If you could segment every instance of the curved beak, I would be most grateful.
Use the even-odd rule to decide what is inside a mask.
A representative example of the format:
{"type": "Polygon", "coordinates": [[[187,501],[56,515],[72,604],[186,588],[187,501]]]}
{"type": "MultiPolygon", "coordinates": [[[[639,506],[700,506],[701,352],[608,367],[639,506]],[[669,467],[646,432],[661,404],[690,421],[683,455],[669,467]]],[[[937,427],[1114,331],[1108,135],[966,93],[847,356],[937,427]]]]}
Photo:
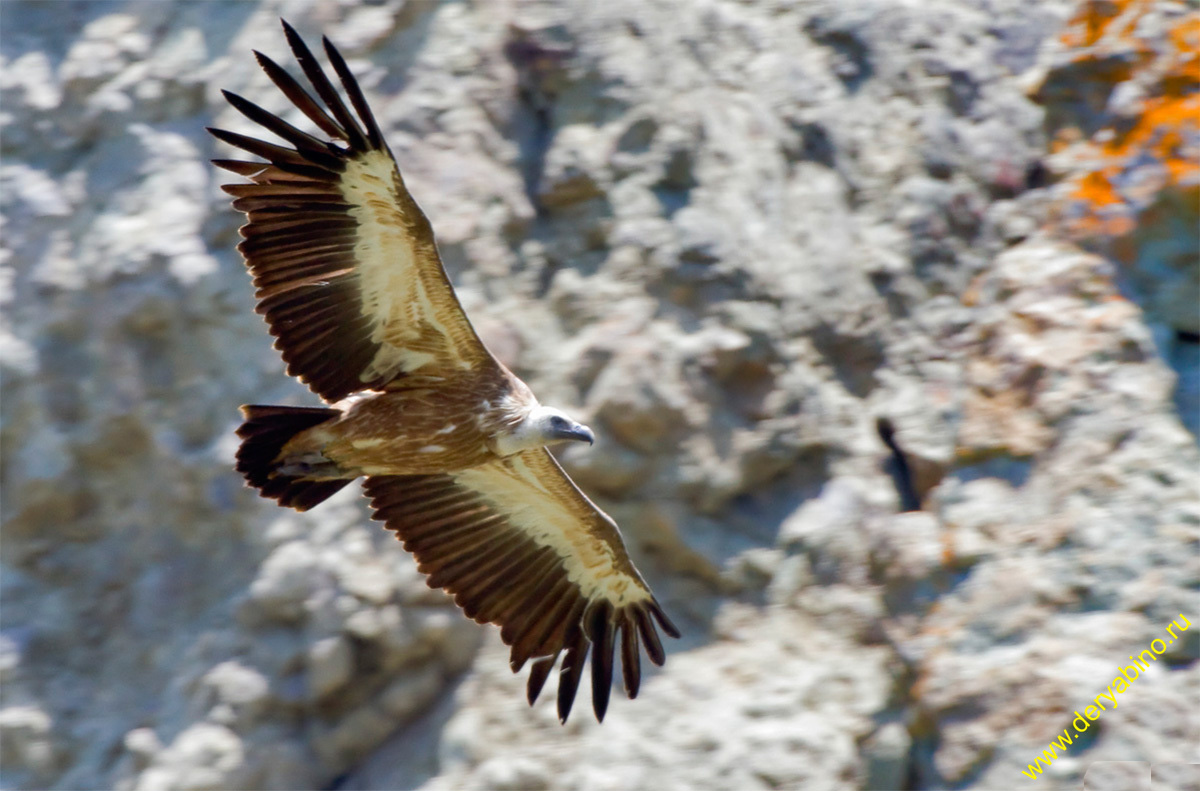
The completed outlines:
{"type": "Polygon", "coordinates": [[[558,438],[564,440],[585,441],[590,445],[594,444],[594,434],[590,428],[581,424],[575,423],[570,427],[558,433],[558,438]]]}

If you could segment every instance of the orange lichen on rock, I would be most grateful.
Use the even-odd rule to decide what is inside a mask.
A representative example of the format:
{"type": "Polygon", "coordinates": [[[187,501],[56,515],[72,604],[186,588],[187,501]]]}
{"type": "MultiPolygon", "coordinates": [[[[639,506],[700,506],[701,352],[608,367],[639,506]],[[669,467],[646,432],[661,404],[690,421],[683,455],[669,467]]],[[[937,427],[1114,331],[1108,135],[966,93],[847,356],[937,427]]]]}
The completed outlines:
{"type": "Polygon", "coordinates": [[[1037,92],[1045,104],[1065,104],[1064,96],[1079,103],[1072,108],[1051,107],[1052,148],[1067,179],[1059,214],[1061,230],[1075,237],[1120,237],[1135,230],[1140,214],[1154,203],[1164,189],[1181,192],[1192,204],[1200,194],[1200,11],[1181,11],[1173,18],[1146,25],[1148,16],[1170,14],[1170,9],[1149,0],[1085,0],[1060,37],[1064,50],[1037,92]]]}
{"type": "Polygon", "coordinates": [[[1128,12],[1131,6],[1138,4],[1138,0],[1086,0],[1070,21],[1067,28],[1060,36],[1060,40],[1069,47],[1074,48],[1093,47],[1108,31],[1112,22],[1128,12]]]}

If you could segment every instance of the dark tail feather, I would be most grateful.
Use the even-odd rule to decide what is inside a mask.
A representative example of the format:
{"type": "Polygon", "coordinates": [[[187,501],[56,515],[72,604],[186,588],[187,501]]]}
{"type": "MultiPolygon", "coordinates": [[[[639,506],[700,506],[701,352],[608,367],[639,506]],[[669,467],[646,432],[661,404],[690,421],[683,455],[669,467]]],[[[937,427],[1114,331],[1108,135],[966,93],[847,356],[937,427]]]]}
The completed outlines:
{"type": "Polygon", "coordinates": [[[334,409],[278,406],[249,405],[240,407],[246,420],[236,432],[243,440],[236,456],[236,468],[262,496],[276,500],[282,505],[304,511],[320,503],[350,483],[352,479],[338,480],[308,480],[301,476],[288,476],[277,473],[277,458],[284,445],[298,433],[339,416],[340,412],[334,409]]]}

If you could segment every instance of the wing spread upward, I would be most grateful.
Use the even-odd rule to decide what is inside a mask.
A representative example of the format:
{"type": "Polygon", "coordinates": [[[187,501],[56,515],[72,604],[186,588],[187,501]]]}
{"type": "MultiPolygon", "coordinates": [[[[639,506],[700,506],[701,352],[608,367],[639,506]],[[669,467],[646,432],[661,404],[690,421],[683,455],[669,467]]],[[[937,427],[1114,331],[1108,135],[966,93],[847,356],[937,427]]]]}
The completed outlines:
{"type": "Polygon", "coordinates": [[[364,484],[377,518],[397,533],[428,578],[428,585],[445,589],[470,618],[499,625],[503,641],[511,647],[511,665],[514,672],[533,659],[527,690],[532,705],[561,653],[557,703],[559,718],[567,721],[590,648],[592,656],[592,694],[595,713],[602,721],[608,704],[616,650],[620,650],[624,684],[629,697],[636,697],[640,682],[639,644],[655,664],[663,664],[664,654],[655,624],[672,637],[679,635],[632,564],[615,524],[577,489],[545,449],[535,449],[457,473],[423,476],[370,476],[364,484]]]}
{"type": "Polygon", "coordinates": [[[214,160],[216,165],[248,178],[252,183],[223,186],[235,198],[233,206],[248,215],[239,247],[255,279],[258,312],[264,314],[290,372],[330,402],[359,390],[381,388],[394,378],[427,366],[471,368],[492,361],[463,312],[441,263],[430,224],[408,191],[359,87],[337,50],[325,39],[326,51],[358,117],[357,121],[305,44],[285,21],[286,36],[320,103],[279,65],[257,52],[255,57],[276,85],[324,134],[341,143],[326,142],[295,127],[235,94],[224,92],[231,104],[248,118],[291,144],[285,147],[219,129],[209,129],[219,139],[267,161],[214,160]]]}

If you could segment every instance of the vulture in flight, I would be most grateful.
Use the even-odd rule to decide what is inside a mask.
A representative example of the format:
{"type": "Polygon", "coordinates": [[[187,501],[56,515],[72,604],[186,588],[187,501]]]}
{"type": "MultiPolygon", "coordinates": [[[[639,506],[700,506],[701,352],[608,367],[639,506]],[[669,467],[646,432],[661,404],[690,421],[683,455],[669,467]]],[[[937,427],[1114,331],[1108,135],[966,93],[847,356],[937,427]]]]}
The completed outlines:
{"type": "Polygon", "coordinates": [[[310,509],[361,476],[376,519],[395,532],[434,588],[442,588],[475,622],[498,624],[514,673],[531,662],[526,695],[532,705],[561,656],[556,709],[566,722],[590,651],[593,710],[600,721],[607,710],[617,650],[628,697],[639,692],[641,649],[658,666],[665,660],[658,629],[675,638],[679,635],[630,559],[616,524],[576,487],[545,446],[594,439],[592,431],[560,411],[540,404],[529,388],[488,351],[466,316],[443,268],[429,221],[410,194],[360,88],[337,49],[325,38],[324,49],[349,101],[349,106],[295,30],[284,21],[286,38],[315,96],[283,68],[257,51],[255,58],[273,82],[322,134],[311,135],[228,90],[225,98],[247,118],[286,142],[282,145],[220,129],[209,129],[216,138],[262,161],[214,160],[214,164],[249,181],[222,187],[247,219],[239,248],[253,277],[258,305],[290,373],[329,404],[323,407],[244,405],[236,468],[261,495],[298,510],[310,509]]]}

